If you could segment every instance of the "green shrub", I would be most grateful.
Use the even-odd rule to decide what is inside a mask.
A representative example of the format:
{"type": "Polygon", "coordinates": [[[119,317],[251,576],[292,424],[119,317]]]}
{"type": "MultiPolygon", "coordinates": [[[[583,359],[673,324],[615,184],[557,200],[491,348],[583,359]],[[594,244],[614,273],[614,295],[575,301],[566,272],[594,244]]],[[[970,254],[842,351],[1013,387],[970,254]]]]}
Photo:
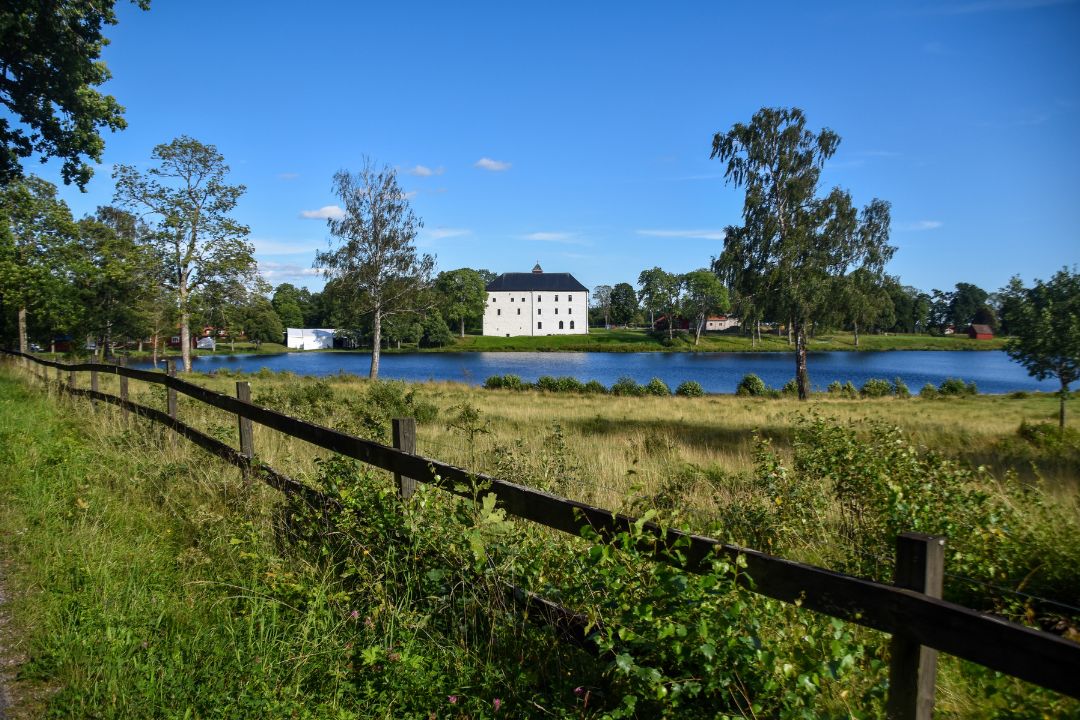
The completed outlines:
{"type": "Polygon", "coordinates": [[[876,398],[890,395],[892,392],[892,387],[887,380],[872,378],[866,381],[860,390],[860,396],[865,397],[876,398]]]}
{"type": "Polygon", "coordinates": [[[852,399],[858,398],[858,391],[855,387],[853,383],[849,380],[844,384],[843,389],[843,393],[845,397],[852,399]]]}
{"type": "Polygon", "coordinates": [[[695,381],[685,381],[678,386],[675,392],[676,396],[689,397],[701,397],[705,394],[701,385],[695,381]]]}
{"type": "Polygon", "coordinates": [[[840,396],[843,392],[843,388],[842,384],[838,381],[835,380],[827,386],[827,392],[829,395],[840,396]]]}
{"type": "Polygon", "coordinates": [[[547,392],[558,392],[560,388],[558,380],[552,376],[543,375],[538,378],[534,385],[536,389],[547,392]]]}
{"type": "Polygon", "coordinates": [[[901,377],[897,376],[893,381],[892,388],[893,393],[899,398],[910,398],[911,394],[910,390],[901,377]]]}
{"type": "Polygon", "coordinates": [[[939,397],[938,388],[928,381],[920,390],[919,397],[926,399],[934,399],[939,397]]]}
{"type": "Polygon", "coordinates": [[[645,387],[645,394],[656,396],[671,396],[671,391],[667,384],[659,378],[653,377],[645,387]]]}
{"type": "Polygon", "coordinates": [[[607,394],[608,390],[602,383],[594,379],[586,382],[583,388],[583,392],[586,394],[607,394]]]}
{"type": "Polygon", "coordinates": [[[796,378],[792,378],[779,390],[780,394],[786,396],[794,396],[798,394],[798,386],[796,378]]]}
{"type": "Polygon", "coordinates": [[[559,377],[556,382],[557,388],[559,392],[568,393],[580,393],[584,392],[584,383],[572,376],[559,377]]]}
{"type": "Polygon", "coordinates": [[[484,387],[487,389],[501,389],[504,387],[503,382],[503,376],[497,375],[492,375],[487,378],[484,383],[484,387]]]}
{"type": "Polygon", "coordinates": [[[768,394],[768,387],[760,377],[755,374],[751,373],[744,376],[740,382],[737,388],[736,394],[739,395],[756,397],[768,394]]]}
{"type": "Polygon", "coordinates": [[[621,396],[633,396],[638,397],[646,395],[646,388],[642,386],[629,376],[623,376],[618,379],[616,383],[612,386],[610,391],[612,395],[621,396]]]}
{"type": "Polygon", "coordinates": [[[966,383],[961,379],[955,378],[948,378],[940,384],[938,391],[941,396],[971,396],[977,394],[977,387],[974,382],[966,383]]]}

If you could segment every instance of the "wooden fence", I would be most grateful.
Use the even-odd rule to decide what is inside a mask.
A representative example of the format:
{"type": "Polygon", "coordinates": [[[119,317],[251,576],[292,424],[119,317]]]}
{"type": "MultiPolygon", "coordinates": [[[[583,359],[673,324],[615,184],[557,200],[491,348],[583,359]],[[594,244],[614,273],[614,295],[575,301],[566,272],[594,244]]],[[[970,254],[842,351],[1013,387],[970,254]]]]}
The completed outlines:
{"type": "MultiPolygon", "coordinates": [[[[933,706],[937,650],[1080,699],[1080,644],[941,599],[945,538],[905,532],[898,538],[894,585],[879,583],[644,522],[641,549],[661,562],[673,563],[691,573],[707,573],[715,557],[741,562],[744,568],[737,581],[752,592],[890,634],[890,690],[886,708],[889,718],[930,718],[933,706]]],[[[47,382],[49,368],[55,369],[57,382],[69,393],[108,403],[165,425],[208,451],[265,480],[270,485],[333,511],[332,499],[258,462],[252,445],[251,422],[393,473],[403,497],[411,495],[418,481],[464,497],[473,496],[467,488],[482,484],[507,514],[577,536],[587,526],[603,539],[611,539],[638,524],[637,519],[467,470],[415,454],[415,425],[411,419],[394,420],[394,448],[251,404],[248,382],[237,382],[237,397],[230,397],[177,378],[171,361],[165,373],[97,363],[59,363],[4,349],[5,355],[36,365],[34,372],[47,382]],[[238,417],[238,450],[177,419],[177,392],[238,417]],[[167,413],[128,400],[128,378],[167,387],[167,413]],[[112,374],[120,377],[120,397],[98,391],[98,374],[112,374]],[[90,390],[77,387],[76,373],[90,372],[90,390]]],[[[557,628],[565,639],[588,645],[583,617],[529,592],[511,588],[517,598],[557,628]]]]}

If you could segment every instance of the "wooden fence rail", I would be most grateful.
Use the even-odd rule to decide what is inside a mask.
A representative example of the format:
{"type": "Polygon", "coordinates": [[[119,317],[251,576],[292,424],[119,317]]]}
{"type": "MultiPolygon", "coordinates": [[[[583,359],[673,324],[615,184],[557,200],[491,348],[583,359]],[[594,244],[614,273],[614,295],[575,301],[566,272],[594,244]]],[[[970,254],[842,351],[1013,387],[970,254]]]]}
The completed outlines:
{"type": "MultiPolygon", "coordinates": [[[[692,573],[708,573],[713,559],[743,560],[744,570],[737,581],[753,592],[894,635],[889,717],[928,718],[933,700],[935,649],[1080,699],[1080,644],[934,597],[940,596],[941,538],[906,534],[898,540],[896,586],[874,582],[721,542],[715,539],[643,523],[641,547],[658,561],[674,564],[692,573]]],[[[513,516],[577,536],[587,527],[608,541],[640,524],[637,519],[451,465],[413,453],[409,426],[395,427],[395,448],[250,404],[248,392],[235,399],[164,373],[98,363],[58,363],[3,349],[8,355],[69,372],[68,391],[116,405],[165,425],[204,448],[241,467],[255,468],[281,490],[304,494],[313,502],[330,499],[258,463],[242,424],[246,420],[393,473],[403,494],[409,494],[417,481],[469,498],[478,485],[497,497],[497,505],[513,516]],[[171,397],[178,393],[238,416],[242,447],[239,451],[178,421],[173,400],[166,414],[96,390],[76,389],[76,372],[106,373],[167,387],[171,397]]],[[[567,611],[530,594],[530,600],[565,620],[567,611]]]]}

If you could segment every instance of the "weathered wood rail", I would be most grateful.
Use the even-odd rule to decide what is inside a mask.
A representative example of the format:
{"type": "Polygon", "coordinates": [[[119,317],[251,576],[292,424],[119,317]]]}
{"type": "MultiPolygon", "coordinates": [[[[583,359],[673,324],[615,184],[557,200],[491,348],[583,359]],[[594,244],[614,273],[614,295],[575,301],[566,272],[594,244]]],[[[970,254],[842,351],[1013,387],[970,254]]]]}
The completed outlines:
{"type": "MultiPolygon", "coordinates": [[[[932,710],[936,651],[941,651],[1064,694],[1080,699],[1080,644],[940,599],[944,538],[907,533],[898,538],[896,585],[874,582],[721,542],[712,538],[644,523],[642,549],[659,561],[675,564],[691,573],[709,572],[712,558],[742,559],[744,570],[737,579],[747,590],[892,635],[889,718],[929,718],[932,710]]],[[[56,371],[58,383],[62,372],[68,372],[67,392],[118,406],[166,426],[210,452],[239,467],[258,473],[268,484],[325,507],[332,499],[257,462],[246,420],[393,473],[404,497],[410,494],[418,481],[464,497],[472,497],[472,488],[481,484],[509,515],[577,536],[588,526],[600,537],[609,540],[639,524],[634,518],[448,464],[411,452],[415,435],[406,425],[395,428],[395,448],[250,404],[248,388],[238,388],[239,399],[220,394],[176,377],[171,369],[164,373],[98,363],[59,363],[4,349],[6,355],[56,371]],[[177,420],[175,393],[238,416],[240,451],[177,420]],[[168,413],[130,402],[126,396],[128,378],[168,388],[168,413]],[[123,398],[96,390],[98,373],[119,375],[123,398]],[[76,373],[91,372],[92,389],[77,388],[76,373]]],[[[524,590],[514,589],[517,597],[558,627],[561,635],[577,644],[587,644],[579,616],[524,590]]]]}

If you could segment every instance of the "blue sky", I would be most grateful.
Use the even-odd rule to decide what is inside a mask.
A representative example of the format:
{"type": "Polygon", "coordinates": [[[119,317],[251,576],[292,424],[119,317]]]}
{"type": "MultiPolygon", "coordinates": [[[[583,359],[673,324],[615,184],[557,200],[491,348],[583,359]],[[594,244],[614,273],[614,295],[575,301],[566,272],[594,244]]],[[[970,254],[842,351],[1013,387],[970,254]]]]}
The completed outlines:
{"type": "MultiPolygon", "coordinates": [[[[329,243],[323,214],[337,203],[329,188],[336,169],[358,169],[364,156],[396,167],[425,227],[417,244],[437,256],[438,268],[483,267],[499,272],[529,270],[537,260],[549,271],[573,272],[586,286],[635,280],[640,270],[658,265],[676,273],[703,267],[722,249],[722,228],[740,221],[742,191],[725,184],[720,163],[709,159],[712,135],[748,118],[762,106],[801,106],[814,129],[828,125],[844,138],[822,181],[849,189],[860,206],[877,196],[892,202],[895,256],[888,270],[921,289],[950,288],[960,280],[997,290],[1015,273],[1030,281],[1080,261],[1080,3],[1056,0],[944,0],[940,2],[395,3],[155,2],[148,13],[124,4],[104,57],[115,77],[105,88],[127,108],[128,130],[107,136],[104,162],[84,195],[69,186],[61,192],[78,216],[112,200],[111,164],[148,166],[151,147],[185,133],[219,148],[232,168],[231,179],[248,187],[235,216],[250,227],[261,268],[270,281],[323,286],[311,267],[313,252],[329,243]]],[[[30,168],[57,181],[54,163],[30,168]]]]}

